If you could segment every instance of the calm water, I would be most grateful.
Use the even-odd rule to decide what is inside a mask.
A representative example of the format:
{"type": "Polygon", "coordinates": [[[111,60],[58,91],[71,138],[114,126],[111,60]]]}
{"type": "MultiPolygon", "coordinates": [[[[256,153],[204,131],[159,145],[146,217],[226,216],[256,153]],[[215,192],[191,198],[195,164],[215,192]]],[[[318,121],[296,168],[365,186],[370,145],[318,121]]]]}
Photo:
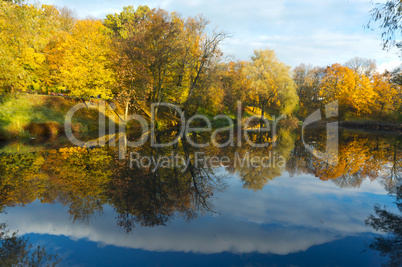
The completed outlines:
{"type": "MultiPolygon", "coordinates": [[[[145,168],[128,159],[120,160],[116,147],[88,148],[74,147],[63,137],[53,140],[34,140],[30,142],[4,144],[0,149],[0,194],[1,208],[0,221],[3,225],[3,231],[18,232],[18,237],[27,239],[34,249],[39,245],[45,248],[48,255],[57,254],[61,259],[60,266],[275,266],[364,266],[399,265],[402,261],[402,148],[400,135],[372,134],[342,130],[340,134],[339,161],[336,167],[321,161],[306,150],[298,132],[280,130],[277,143],[261,149],[248,146],[219,148],[211,146],[196,150],[183,139],[175,147],[155,149],[147,145],[126,152],[143,157],[163,158],[174,157],[189,163],[181,166],[168,165],[156,167],[152,164],[145,168]],[[270,157],[265,166],[241,164],[240,160],[265,157],[270,157]],[[227,161],[217,164],[206,159],[214,156],[227,157],[227,161]],[[196,163],[196,153],[204,158],[202,164],[196,163]]],[[[313,131],[305,136],[305,142],[320,150],[325,150],[325,132],[313,131]]],[[[209,136],[199,135],[191,137],[199,143],[209,140],[209,136]]],[[[175,133],[159,133],[160,140],[171,138],[175,133]]],[[[270,140],[268,136],[251,135],[252,140],[270,140]]],[[[13,247],[4,249],[11,258],[13,247]]],[[[222,143],[229,137],[224,134],[219,137],[222,143]]]]}

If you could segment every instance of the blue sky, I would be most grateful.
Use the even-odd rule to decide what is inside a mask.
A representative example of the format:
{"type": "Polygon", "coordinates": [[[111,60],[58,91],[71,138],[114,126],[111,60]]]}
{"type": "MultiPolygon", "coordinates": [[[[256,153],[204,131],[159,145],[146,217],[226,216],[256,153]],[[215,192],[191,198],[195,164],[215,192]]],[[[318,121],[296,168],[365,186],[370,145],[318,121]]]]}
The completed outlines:
{"type": "Polygon", "coordinates": [[[374,31],[364,28],[369,19],[369,11],[373,6],[369,0],[271,0],[264,1],[250,0],[217,1],[195,0],[134,1],[124,0],[107,1],[103,0],[42,0],[41,3],[52,4],[59,6],[66,6],[74,10],[79,17],[83,18],[89,16],[100,18],[104,18],[106,14],[120,12],[124,6],[148,5],[152,8],[161,8],[179,13],[183,16],[194,16],[198,14],[202,14],[211,21],[211,28],[218,27],[232,34],[233,37],[225,41],[223,48],[224,53],[239,59],[248,59],[252,54],[254,49],[267,48],[275,50],[280,60],[291,66],[296,66],[301,63],[309,63],[313,65],[325,66],[334,63],[344,63],[349,59],[357,56],[376,60],[380,70],[389,69],[402,63],[396,51],[383,51],[382,49],[379,31],[374,31]]]}

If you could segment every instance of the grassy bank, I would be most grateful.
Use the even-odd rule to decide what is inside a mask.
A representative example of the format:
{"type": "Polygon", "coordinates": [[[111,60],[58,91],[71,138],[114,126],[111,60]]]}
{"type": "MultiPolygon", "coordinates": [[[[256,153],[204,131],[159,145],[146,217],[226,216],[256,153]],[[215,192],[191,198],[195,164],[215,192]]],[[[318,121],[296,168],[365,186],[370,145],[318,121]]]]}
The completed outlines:
{"type": "MultiPolygon", "coordinates": [[[[10,140],[18,138],[28,138],[35,137],[39,135],[57,135],[64,130],[64,123],[67,112],[76,104],[85,102],[82,100],[65,98],[60,96],[32,95],[30,94],[17,94],[13,95],[3,96],[0,100],[0,140],[10,140]]],[[[86,108],[78,111],[74,116],[72,122],[72,130],[75,132],[89,132],[98,130],[99,115],[98,110],[86,108]]],[[[98,102],[99,100],[95,99],[90,102],[98,102]]]]}

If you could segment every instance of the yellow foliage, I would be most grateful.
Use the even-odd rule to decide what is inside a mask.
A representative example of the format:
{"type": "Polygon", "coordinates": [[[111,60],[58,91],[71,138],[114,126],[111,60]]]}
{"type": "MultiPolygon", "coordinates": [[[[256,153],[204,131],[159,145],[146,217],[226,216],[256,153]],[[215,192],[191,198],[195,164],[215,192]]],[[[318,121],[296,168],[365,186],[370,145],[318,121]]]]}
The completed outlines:
{"type": "Polygon", "coordinates": [[[375,108],[380,118],[383,114],[385,115],[394,112],[401,106],[402,102],[402,93],[401,86],[391,83],[390,79],[390,75],[384,74],[375,73],[373,76],[373,88],[376,95],[375,101],[376,105],[375,108]]]}
{"type": "Polygon", "coordinates": [[[55,70],[58,70],[57,74],[58,80],[71,94],[82,97],[99,96],[106,99],[112,96],[111,88],[115,80],[114,73],[111,68],[109,59],[112,55],[111,39],[107,34],[104,27],[99,20],[87,20],[77,21],[71,35],[67,35],[56,44],[56,48],[52,49],[48,57],[53,58],[52,62],[55,70]],[[58,63],[54,60],[60,60],[63,61],[58,63]]]}
{"type": "Polygon", "coordinates": [[[323,99],[324,103],[328,103],[337,100],[339,101],[339,105],[343,108],[350,108],[355,111],[358,115],[362,113],[367,114],[371,114],[371,108],[375,98],[376,94],[373,89],[373,87],[368,77],[363,74],[359,74],[346,67],[339,64],[335,64],[325,70],[325,74],[321,82],[320,95],[323,99]]]}

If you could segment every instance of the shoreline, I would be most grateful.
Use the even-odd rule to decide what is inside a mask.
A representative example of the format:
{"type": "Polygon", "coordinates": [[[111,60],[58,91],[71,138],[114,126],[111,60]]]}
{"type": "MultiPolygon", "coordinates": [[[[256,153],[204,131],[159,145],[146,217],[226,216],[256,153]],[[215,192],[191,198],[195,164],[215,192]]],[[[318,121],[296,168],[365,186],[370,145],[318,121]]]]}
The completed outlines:
{"type": "MultiPolygon", "coordinates": [[[[372,121],[368,122],[350,121],[339,121],[338,125],[340,129],[355,130],[360,130],[370,132],[380,132],[389,133],[402,134],[402,123],[394,123],[384,122],[372,121]]],[[[325,127],[327,122],[323,121],[318,122],[312,123],[307,126],[309,128],[318,128],[325,127]]]]}

